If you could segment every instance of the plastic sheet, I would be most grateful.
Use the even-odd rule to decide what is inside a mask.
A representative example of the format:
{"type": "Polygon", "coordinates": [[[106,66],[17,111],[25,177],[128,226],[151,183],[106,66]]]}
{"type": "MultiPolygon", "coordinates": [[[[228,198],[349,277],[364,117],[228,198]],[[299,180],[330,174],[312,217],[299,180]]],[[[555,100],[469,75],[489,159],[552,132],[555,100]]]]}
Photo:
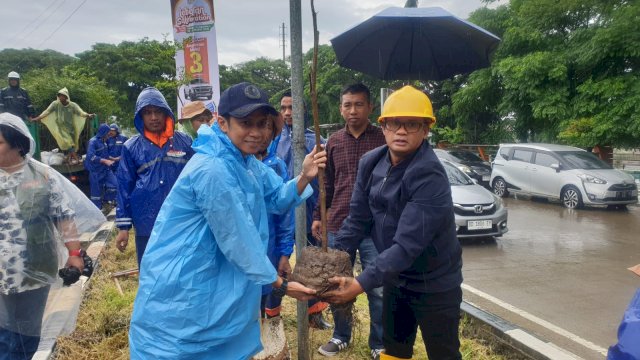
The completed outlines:
{"type": "Polygon", "coordinates": [[[45,308],[52,308],[51,304],[47,304],[47,299],[55,296],[55,289],[60,287],[61,282],[57,275],[58,269],[64,266],[68,258],[65,243],[77,241],[83,234],[95,232],[106,220],[104,216],[78,188],[52,168],[33,159],[35,143],[23,121],[15,116],[5,113],[0,115],[0,125],[4,125],[29,138],[30,151],[16,162],[9,152],[16,149],[7,144],[7,138],[0,146],[0,164],[6,165],[0,171],[0,352],[12,350],[11,346],[23,344],[25,349],[37,347],[45,308]]]}
{"type": "Polygon", "coordinates": [[[45,111],[46,116],[42,118],[42,122],[49,130],[53,136],[61,150],[67,151],[71,148],[79,149],[79,137],[85,125],[87,113],[82,110],[79,105],[71,101],[67,92],[62,92],[67,89],[63,89],[58,93],[66,93],[68,98],[69,103],[65,106],[58,100],[53,101],[45,111]]]}

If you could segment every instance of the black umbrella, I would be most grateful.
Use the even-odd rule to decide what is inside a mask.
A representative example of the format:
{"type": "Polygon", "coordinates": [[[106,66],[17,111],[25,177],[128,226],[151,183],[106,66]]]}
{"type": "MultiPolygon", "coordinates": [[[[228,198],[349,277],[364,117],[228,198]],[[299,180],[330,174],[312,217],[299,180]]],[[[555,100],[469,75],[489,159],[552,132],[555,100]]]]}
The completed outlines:
{"type": "Polygon", "coordinates": [[[445,10],[437,7],[423,8],[401,8],[393,7],[384,10],[358,25],[332,39],[331,42],[340,65],[386,80],[441,80],[489,66],[489,57],[501,40],[489,32],[473,24],[458,18],[445,10]]]}

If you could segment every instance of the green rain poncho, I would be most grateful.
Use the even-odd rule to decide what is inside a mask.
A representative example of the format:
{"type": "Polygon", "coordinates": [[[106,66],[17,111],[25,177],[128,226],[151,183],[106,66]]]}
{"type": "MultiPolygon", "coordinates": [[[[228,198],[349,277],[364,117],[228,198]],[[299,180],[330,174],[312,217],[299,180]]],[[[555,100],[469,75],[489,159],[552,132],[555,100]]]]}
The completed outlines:
{"type": "Polygon", "coordinates": [[[45,111],[40,115],[43,116],[41,121],[49,130],[55,139],[60,149],[64,151],[68,150],[72,148],[76,150],[79,148],[79,138],[86,121],[87,113],[78,105],[71,101],[67,88],[63,88],[56,94],[61,94],[67,96],[68,102],[66,106],[58,100],[53,101],[45,111]]]}

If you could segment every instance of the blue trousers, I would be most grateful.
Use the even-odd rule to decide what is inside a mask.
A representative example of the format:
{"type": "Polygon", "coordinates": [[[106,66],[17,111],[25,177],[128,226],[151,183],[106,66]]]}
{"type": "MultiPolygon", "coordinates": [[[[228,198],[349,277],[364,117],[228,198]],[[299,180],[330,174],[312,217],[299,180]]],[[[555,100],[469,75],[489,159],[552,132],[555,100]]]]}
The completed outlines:
{"type": "MultiPolygon", "coordinates": [[[[369,305],[370,325],[370,330],[368,343],[371,349],[380,349],[384,348],[383,341],[383,325],[382,321],[383,303],[382,287],[367,292],[369,305]]],[[[333,337],[349,343],[352,335],[352,328],[353,320],[351,311],[345,311],[338,307],[331,306],[335,325],[333,337]]],[[[364,269],[373,264],[379,253],[370,237],[364,239],[360,244],[358,251],[360,255],[360,261],[364,269]]],[[[335,233],[329,232],[328,235],[329,247],[335,248],[335,233]]]]}
{"type": "Polygon", "coordinates": [[[138,264],[139,269],[141,267],[140,266],[144,252],[148,243],[150,236],[140,236],[136,235],[135,238],[136,249],[138,264]]]}
{"type": "Polygon", "coordinates": [[[15,294],[5,295],[0,294],[0,360],[27,360],[31,359],[37,350],[40,340],[41,325],[49,291],[51,286],[46,286],[37,289],[15,294]]]}
{"type": "Polygon", "coordinates": [[[117,180],[113,172],[107,168],[101,171],[94,171],[90,172],[89,181],[90,179],[90,194],[91,200],[100,210],[102,207],[102,201],[113,201],[116,199],[117,191],[117,180]]]}

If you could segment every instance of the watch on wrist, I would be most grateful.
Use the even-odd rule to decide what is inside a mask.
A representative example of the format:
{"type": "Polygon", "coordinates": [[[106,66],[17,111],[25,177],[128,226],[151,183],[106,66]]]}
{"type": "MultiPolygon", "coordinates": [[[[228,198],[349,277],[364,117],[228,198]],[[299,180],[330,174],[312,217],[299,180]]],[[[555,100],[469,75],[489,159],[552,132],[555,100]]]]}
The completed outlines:
{"type": "Polygon", "coordinates": [[[78,249],[74,250],[70,250],[69,253],[69,257],[75,256],[76,257],[81,257],[83,256],[82,251],[82,249],[78,249]]]}
{"type": "Polygon", "coordinates": [[[287,280],[283,280],[283,281],[280,287],[278,288],[274,288],[272,292],[273,295],[279,298],[283,298],[287,292],[288,282],[287,280]]]}

